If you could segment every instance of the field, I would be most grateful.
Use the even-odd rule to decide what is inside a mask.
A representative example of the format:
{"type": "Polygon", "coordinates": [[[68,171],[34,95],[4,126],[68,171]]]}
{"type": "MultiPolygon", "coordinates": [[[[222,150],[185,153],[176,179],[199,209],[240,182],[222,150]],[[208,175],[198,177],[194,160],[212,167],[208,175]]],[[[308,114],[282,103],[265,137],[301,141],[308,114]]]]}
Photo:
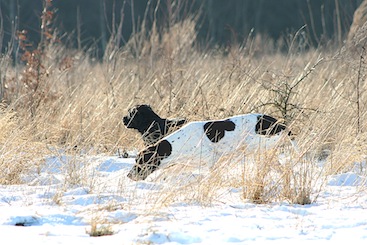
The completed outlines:
{"type": "MultiPolygon", "coordinates": [[[[366,179],[357,165],[347,173],[329,175],[325,181],[316,183],[319,188],[312,189],[311,196],[313,203],[305,205],[294,204],[286,200],[271,201],[259,204],[244,198],[244,187],[240,185],[230,185],[222,182],[219,187],[209,172],[201,171],[202,180],[184,172],[163,180],[156,175],[143,182],[133,182],[125,177],[134,162],[131,158],[121,158],[114,156],[85,156],[76,158],[70,157],[49,157],[40,172],[27,177],[26,184],[18,185],[1,185],[0,190],[0,233],[4,240],[10,241],[14,244],[26,244],[30,241],[39,244],[174,244],[255,244],[260,241],[272,244],[300,242],[301,244],[312,241],[321,244],[352,239],[355,244],[363,244],[367,238],[366,233],[367,225],[366,218],[366,179]],[[80,168],[74,171],[83,179],[81,184],[67,185],[70,165],[77,163],[80,168]]],[[[322,169],[321,161],[318,169],[322,169]]],[[[233,176],[233,168],[229,172],[233,176]]]]}
{"type": "Polygon", "coordinates": [[[27,243],[31,239],[39,244],[60,244],[74,242],[85,244],[180,244],[184,243],[211,244],[214,240],[222,243],[282,242],[298,240],[313,240],[367,239],[366,204],[366,68],[364,47],[354,49],[333,43],[317,48],[309,47],[301,29],[281,42],[275,42],[260,36],[250,36],[242,42],[223,48],[204,48],[195,43],[195,21],[189,19],[174,25],[160,35],[153,31],[148,36],[137,33],[123,48],[115,48],[113,38],[102,60],[92,58],[91,51],[73,50],[52,39],[45,40],[43,47],[32,50],[24,43],[20,43],[23,62],[14,63],[9,53],[0,57],[0,75],[2,103],[0,115],[0,195],[0,235],[16,244],[27,243]],[[131,106],[142,103],[149,104],[163,117],[186,117],[189,121],[222,118],[242,113],[257,112],[266,113],[281,119],[291,129],[297,142],[296,148],[286,139],[275,150],[248,155],[241,151],[222,158],[211,170],[199,163],[178,163],[141,182],[133,182],[125,176],[135,160],[121,157],[127,152],[132,156],[144,146],[137,132],[125,128],[121,120],[131,106]]]}

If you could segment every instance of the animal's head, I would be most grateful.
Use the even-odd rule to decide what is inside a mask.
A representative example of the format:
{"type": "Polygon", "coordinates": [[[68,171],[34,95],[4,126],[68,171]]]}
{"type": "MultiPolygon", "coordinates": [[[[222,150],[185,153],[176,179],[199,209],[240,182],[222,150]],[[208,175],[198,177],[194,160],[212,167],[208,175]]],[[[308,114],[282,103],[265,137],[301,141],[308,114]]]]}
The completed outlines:
{"type": "Polygon", "coordinates": [[[124,125],[128,128],[138,129],[139,131],[144,130],[157,118],[158,118],[158,114],[157,116],[149,105],[142,104],[144,105],[137,105],[133,107],[128,110],[128,115],[127,115],[123,117],[123,121],[124,125]]]}
{"type": "Polygon", "coordinates": [[[165,158],[170,155],[172,151],[172,147],[170,143],[166,140],[162,140],[157,142],[157,143],[153,145],[148,147],[140,152],[136,158],[136,162],[128,174],[127,177],[135,181],[144,180],[149,175],[159,168],[161,164],[161,160],[165,158]]]}

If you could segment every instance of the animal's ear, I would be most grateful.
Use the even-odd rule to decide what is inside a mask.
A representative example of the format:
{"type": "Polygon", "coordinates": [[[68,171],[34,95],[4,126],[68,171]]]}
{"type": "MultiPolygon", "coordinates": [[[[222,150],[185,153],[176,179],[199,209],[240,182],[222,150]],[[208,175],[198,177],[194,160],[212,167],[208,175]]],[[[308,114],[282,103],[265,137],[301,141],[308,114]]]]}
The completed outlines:
{"type": "Polygon", "coordinates": [[[171,155],[172,151],[172,145],[166,140],[162,140],[157,143],[157,147],[156,151],[159,156],[163,156],[162,157],[171,155]]]}

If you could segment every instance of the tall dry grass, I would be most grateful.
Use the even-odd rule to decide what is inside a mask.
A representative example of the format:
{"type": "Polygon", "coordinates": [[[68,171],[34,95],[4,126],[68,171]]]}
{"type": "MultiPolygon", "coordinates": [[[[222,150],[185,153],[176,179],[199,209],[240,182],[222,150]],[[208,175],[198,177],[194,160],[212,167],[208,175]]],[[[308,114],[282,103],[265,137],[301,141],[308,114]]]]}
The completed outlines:
{"type": "Polygon", "coordinates": [[[119,149],[143,148],[143,144],[138,133],[125,129],[120,119],[132,105],[143,103],[149,104],[163,117],[185,117],[191,120],[198,120],[222,118],[242,113],[256,112],[267,113],[284,120],[293,132],[298,143],[297,151],[293,147],[281,165],[273,164],[279,162],[275,153],[257,154],[251,158],[252,165],[240,165],[239,171],[232,173],[230,166],[237,168],[244,158],[241,152],[231,160],[219,162],[217,168],[203,179],[198,179],[157,198],[166,203],[180,199],[210,203],[220,198],[218,191],[227,186],[243,187],[243,198],[262,203],[280,199],[298,203],[308,203],[312,201],[312,187],[317,186],[315,182],[324,178],[314,171],[316,162],[321,158],[326,159],[325,175],[347,171],[353,163],[365,159],[366,111],[365,54],[355,56],[342,47],[316,48],[305,46],[304,36],[298,31],[281,45],[258,36],[250,37],[242,44],[234,44],[224,49],[201,49],[195,42],[195,18],[172,24],[160,34],[154,29],[149,35],[136,34],[122,49],[110,45],[102,61],[95,61],[88,52],[68,49],[58,42],[49,41],[42,51],[35,67],[30,58],[26,63],[12,65],[8,56],[0,57],[3,104],[0,117],[0,184],[14,184],[23,182],[20,176],[43,161],[34,162],[62,149],[72,154],[86,153],[91,154],[103,153],[114,154],[119,149]],[[288,47],[288,52],[280,51],[288,47]]]}

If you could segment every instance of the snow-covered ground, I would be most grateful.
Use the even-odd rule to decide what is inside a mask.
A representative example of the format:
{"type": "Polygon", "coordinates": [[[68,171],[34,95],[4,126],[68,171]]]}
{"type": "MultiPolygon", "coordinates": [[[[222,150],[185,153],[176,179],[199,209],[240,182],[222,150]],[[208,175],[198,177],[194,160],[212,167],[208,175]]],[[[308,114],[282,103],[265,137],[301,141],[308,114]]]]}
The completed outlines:
{"type": "Polygon", "coordinates": [[[26,178],[27,185],[0,185],[0,230],[1,244],[158,244],[253,244],[261,242],[265,244],[305,244],[310,242],[320,244],[339,242],[350,242],[354,244],[367,244],[367,190],[364,175],[353,171],[329,177],[324,188],[314,193],[317,197],[316,202],[309,205],[294,205],[287,203],[254,204],[243,200],[240,188],[224,188],[220,198],[208,204],[181,201],[165,203],[164,198],[157,197],[164,188],[169,189],[173,182],[153,181],[134,182],[125,177],[134,162],[134,158],[119,158],[115,156],[94,156],[85,158],[62,157],[51,157],[45,161],[45,165],[26,178]],[[112,235],[96,237],[89,236],[92,228],[92,224],[96,224],[97,229],[112,231],[112,235]]]}

